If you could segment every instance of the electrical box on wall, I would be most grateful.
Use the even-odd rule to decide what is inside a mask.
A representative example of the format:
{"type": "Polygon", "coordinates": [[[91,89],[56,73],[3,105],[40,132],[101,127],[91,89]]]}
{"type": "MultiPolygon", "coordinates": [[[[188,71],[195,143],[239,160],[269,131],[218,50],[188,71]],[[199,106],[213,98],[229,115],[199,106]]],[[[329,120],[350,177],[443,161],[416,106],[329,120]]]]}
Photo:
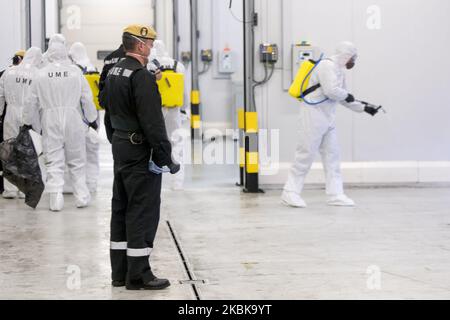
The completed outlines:
{"type": "Polygon", "coordinates": [[[301,65],[304,61],[311,60],[316,60],[318,59],[318,55],[319,49],[310,45],[305,43],[300,43],[302,44],[297,44],[293,45],[292,50],[292,71],[291,80],[293,81],[301,65]]]}
{"type": "Polygon", "coordinates": [[[223,51],[219,52],[219,56],[218,63],[219,64],[218,68],[218,72],[224,74],[230,74],[235,73],[236,69],[236,63],[234,53],[231,49],[227,48],[226,47],[223,51]]]}
{"type": "Polygon", "coordinates": [[[277,44],[274,44],[264,43],[260,45],[259,53],[260,55],[260,61],[261,63],[265,63],[274,64],[278,62],[279,56],[279,52],[277,44]]]}
{"type": "Polygon", "coordinates": [[[205,63],[209,63],[213,61],[213,54],[211,49],[206,49],[208,50],[201,50],[201,61],[205,63]]]}
{"type": "Polygon", "coordinates": [[[188,65],[191,61],[192,59],[191,52],[185,51],[183,52],[181,52],[181,59],[183,63],[183,64],[188,65]]]}

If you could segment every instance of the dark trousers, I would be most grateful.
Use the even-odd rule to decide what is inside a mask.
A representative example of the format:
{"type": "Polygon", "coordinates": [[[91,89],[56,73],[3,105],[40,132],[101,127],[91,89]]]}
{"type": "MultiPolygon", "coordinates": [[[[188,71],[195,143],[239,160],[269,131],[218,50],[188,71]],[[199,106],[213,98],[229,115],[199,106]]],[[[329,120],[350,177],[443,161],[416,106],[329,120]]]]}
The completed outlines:
{"type": "Polygon", "coordinates": [[[114,178],[111,227],[111,249],[110,253],[112,270],[112,280],[121,281],[143,281],[147,283],[153,279],[149,260],[160,218],[161,188],[162,176],[153,174],[148,171],[148,164],[150,157],[150,148],[148,144],[134,145],[127,140],[113,136],[114,178]]]}
{"type": "MultiPolygon", "coordinates": [[[[2,113],[0,120],[0,142],[1,144],[4,140],[3,135],[4,125],[4,121],[6,113],[6,109],[7,107],[5,103],[3,115],[2,113]]],[[[0,176],[0,193],[3,193],[4,191],[4,181],[3,176],[0,176]]],[[[1,160],[0,163],[0,171],[3,171],[3,168],[1,160]]]]}

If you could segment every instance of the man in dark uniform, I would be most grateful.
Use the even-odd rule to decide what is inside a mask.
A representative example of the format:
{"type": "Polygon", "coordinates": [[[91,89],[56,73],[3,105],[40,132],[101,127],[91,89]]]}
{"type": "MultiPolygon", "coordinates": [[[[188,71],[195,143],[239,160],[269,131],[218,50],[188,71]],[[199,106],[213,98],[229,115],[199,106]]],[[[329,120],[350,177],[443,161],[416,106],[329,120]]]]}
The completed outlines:
{"type": "Polygon", "coordinates": [[[105,124],[112,135],[112,145],[114,161],[114,183],[112,205],[111,236],[111,245],[112,285],[116,287],[125,286],[130,290],[159,290],[170,286],[169,280],[156,278],[151,271],[149,259],[159,222],[161,198],[161,174],[149,171],[150,163],[158,168],[168,167],[173,175],[181,168],[172,161],[171,144],[167,136],[161,105],[161,99],[154,75],[149,72],[146,67],[156,33],[150,26],[132,25],[124,29],[123,42],[126,58],[119,62],[110,70],[100,97],[102,105],[106,105],[106,117],[111,120],[105,124]]]}
{"type": "MultiPolygon", "coordinates": [[[[19,50],[21,51],[16,52],[13,58],[12,57],[12,62],[13,66],[16,66],[20,64],[24,58],[25,52],[24,50],[19,50]]],[[[3,110],[3,114],[0,115],[0,143],[4,141],[3,134],[3,125],[6,113],[6,107],[7,109],[6,102],[3,110]]],[[[0,194],[4,192],[4,180],[2,175],[0,178],[0,194]]],[[[6,70],[2,70],[0,73],[0,78],[2,77],[5,71],[6,70]]],[[[3,169],[2,167],[2,163],[0,160],[0,171],[4,170],[3,169]]]]}

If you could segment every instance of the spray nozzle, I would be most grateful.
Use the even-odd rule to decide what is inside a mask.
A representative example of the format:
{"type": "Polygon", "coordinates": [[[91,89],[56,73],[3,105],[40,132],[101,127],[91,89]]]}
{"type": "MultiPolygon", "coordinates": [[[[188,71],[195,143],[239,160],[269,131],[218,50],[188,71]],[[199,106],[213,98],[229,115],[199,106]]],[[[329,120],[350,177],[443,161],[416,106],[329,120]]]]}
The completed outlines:
{"type": "Polygon", "coordinates": [[[387,114],[387,111],[382,107],[384,106],[377,106],[373,104],[367,102],[356,100],[356,101],[361,103],[366,106],[369,107],[376,109],[377,111],[381,111],[385,114],[387,114]]]}

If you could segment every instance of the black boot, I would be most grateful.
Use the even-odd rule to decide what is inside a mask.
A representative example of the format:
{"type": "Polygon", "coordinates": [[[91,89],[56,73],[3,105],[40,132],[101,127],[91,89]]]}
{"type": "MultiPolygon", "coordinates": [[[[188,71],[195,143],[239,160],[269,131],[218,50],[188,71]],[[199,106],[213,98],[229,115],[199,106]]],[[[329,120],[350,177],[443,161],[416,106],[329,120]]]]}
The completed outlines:
{"type": "Polygon", "coordinates": [[[119,281],[116,280],[112,281],[112,286],[115,287],[125,287],[126,283],[125,281],[119,281]]]}
{"type": "Polygon", "coordinates": [[[150,281],[144,284],[143,280],[129,280],[126,284],[126,289],[129,290],[161,290],[165,289],[171,285],[168,279],[160,279],[156,277],[155,277],[150,281]]]}

